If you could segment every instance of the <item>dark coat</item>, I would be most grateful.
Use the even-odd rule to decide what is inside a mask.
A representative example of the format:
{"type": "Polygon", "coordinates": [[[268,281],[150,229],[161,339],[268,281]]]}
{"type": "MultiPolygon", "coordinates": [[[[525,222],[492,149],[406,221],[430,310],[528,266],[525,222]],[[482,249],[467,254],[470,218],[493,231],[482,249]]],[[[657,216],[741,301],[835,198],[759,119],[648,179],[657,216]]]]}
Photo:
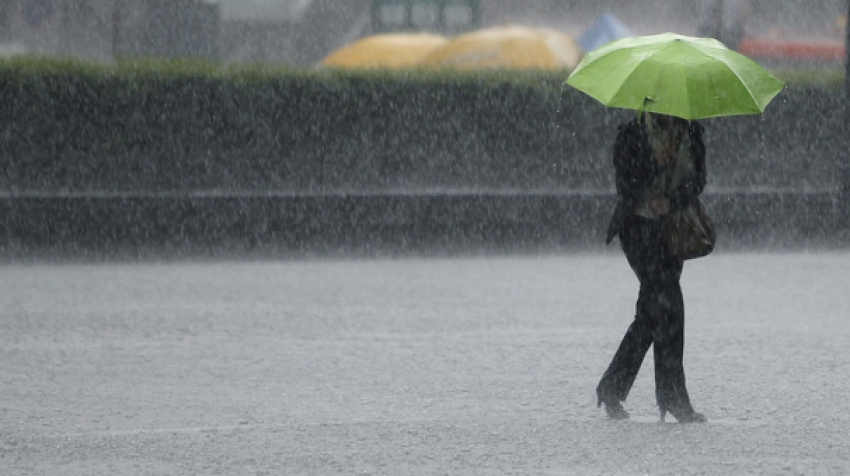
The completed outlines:
{"type": "MultiPolygon", "coordinates": [[[[613,160],[616,173],[616,186],[618,197],[618,202],[607,231],[606,244],[610,243],[621,230],[626,216],[634,210],[637,203],[651,186],[659,172],[659,165],[654,158],[648,141],[646,128],[641,122],[634,120],[621,125],[614,145],[613,160]]],[[[670,202],[671,211],[680,210],[695,201],[702,192],[706,184],[705,155],[706,150],[703,140],[704,128],[698,123],[691,121],[688,127],[693,163],[693,167],[685,176],[678,187],[664,195],[670,202]]]]}

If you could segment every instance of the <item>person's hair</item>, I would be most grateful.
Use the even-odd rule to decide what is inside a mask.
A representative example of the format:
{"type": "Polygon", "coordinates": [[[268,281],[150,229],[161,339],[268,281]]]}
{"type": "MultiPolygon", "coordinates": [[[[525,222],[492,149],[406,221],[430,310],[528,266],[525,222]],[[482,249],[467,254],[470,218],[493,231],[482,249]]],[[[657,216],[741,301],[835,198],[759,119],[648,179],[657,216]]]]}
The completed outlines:
{"type": "Polygon", "coordinates": [[[648,135],[649,145],[657,153],[661,153],[662,150],[667,151],[671,151],[678,150],[679,146],[687,136],[688,121],[678,117],[654,113],[646,113],[645,118],[648,135]]]}
{"type": "Polygon", "coordinates": [[[656,113],[645,113],[652,122],[660,128],[679,127],[687,127],[688,121],[679,117],[656,113]]]}

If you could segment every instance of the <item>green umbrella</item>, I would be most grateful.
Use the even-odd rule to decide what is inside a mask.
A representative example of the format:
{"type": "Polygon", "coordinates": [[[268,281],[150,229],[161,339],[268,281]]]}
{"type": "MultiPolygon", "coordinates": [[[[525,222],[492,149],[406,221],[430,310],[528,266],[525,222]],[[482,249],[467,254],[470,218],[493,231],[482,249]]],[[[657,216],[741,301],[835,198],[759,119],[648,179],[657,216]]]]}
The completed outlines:
{"type": "Polygon", "coordinates": [[[660,113],[692,120],[731,115],[760,114],[783,87],[783,83],[754,61],[726,47],[717,40],[666,33],[659,35],[634,37],[617,40],[588,53],[565,82],[598,100],[606,106],[660,113]]]}

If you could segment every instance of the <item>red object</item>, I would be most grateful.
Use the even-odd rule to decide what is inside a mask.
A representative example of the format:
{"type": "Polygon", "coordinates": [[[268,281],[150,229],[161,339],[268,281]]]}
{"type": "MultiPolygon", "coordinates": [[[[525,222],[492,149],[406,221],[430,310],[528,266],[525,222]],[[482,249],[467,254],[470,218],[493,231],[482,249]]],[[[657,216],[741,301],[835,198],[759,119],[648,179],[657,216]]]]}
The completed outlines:
{"type": "Polygon", "coordinates": [[[817,61],[843,61],[845,57],[845,44],[839,41],[793,40],[774,40],[746,38],[739,44],[738,52],[753,58],[766,59],[810,60],[817,61]]]}

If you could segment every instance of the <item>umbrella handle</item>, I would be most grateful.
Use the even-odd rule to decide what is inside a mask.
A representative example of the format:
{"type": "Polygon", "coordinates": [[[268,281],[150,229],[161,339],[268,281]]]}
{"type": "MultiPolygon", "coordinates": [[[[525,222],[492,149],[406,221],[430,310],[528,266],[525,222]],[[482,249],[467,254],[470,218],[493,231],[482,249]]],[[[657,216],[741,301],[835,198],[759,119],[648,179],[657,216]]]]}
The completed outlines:
{"type": "Polygon", "coordinates": [[[646,96],[640,108],[637,109],[637,119],[639,123],[641,120],[645,111],[645,107],[647,103],[654,102],[653,98],[646,96]]]}

